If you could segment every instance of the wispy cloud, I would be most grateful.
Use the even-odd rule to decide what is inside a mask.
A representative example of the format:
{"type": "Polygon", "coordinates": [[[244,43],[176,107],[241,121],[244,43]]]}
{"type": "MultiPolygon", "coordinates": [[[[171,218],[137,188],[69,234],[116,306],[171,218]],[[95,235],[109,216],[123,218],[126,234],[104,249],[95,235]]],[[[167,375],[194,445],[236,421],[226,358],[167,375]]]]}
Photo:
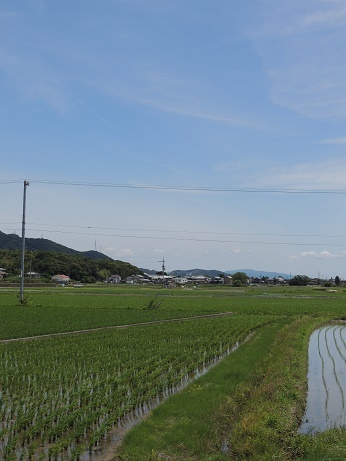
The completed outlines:
{"type": "Polygon", "coordinates": [[[302,2],[278,2],[271,0],[266,3],[259,20],[257,29],[249,34],[263,62],[264,67],[272,83],[270,91],[270,96],[275,104],[288,108],[306,117],[328,119],[344,119],[346,115],[346,68],[343,49],[340,45],[346,38],[346,7],[344,2],[336,2],[317,0],[309,0],[302,2]]]}
{"type": "Polygon", "coordinates": [[[19,53],[13,53],[9,54],[4,48],[0,48],[0,70],[6,77],[13,87],[15,87],[23,102],[42,101],[52,107],[57,111],[61,113],[65,112],[68,106],[68,102],[67,93],[59,86],[45,73],[40,65],[36,62],[19,53]]]}
{"type": "Polygon", "coordinates": [[[330,260],[331,259],[345,259],[346,257],[346,251],[343,251],[339,253],[332,253],[328,251],[325,250],[320,252],[312,251],[306,251],[293,255],[290,256],[291,259],[300,259],[309,258],[330,260]]]}
{"type": "Polygon", "coordinates": [[[268,169],[258,173],[257,178],[253,177],[251,185],[258,187],[271,187],[286,188],[306,190],[315,190],[346,189],[346,159],[334,159],[325,162],[315,163],[309,163],[299,164],[292,167],[287,167],[268,169]]]}
{"type": "Polygon", "coordinates": [[[248,127],[262,130],[264,123],[252,117],[238,113],[233,113],[226,108],[215,105],[212,101],[212,95],[213,91],[204,87],[203,83],[197,79],[184,78],[177,74],[150,70],[143,68],[139,65],[133,72],[137,76],[132,80],[126,81],[100,81],[99,90],[119,99],[138,105],[146,106],[156,111],[173,114],[179,116],[204,120],[219,124],[227,125],[248,127]]]}
{"type": "Polygon", "coordinates": [[[326,144],[337,145],[341,145],[346,144],[346,137],[338,137],[340,138],[335,138],[327,139],[317,142],[320,144],[326,144]]]}
{"type": "Polygon", "coordinates": [[[334,6],[329,2],[323,2],[320,5],[324,4],[324,8],[314,13],[310,14],[303,18],[302,25],[306,27],[334,27],[339,24],[342,25],[346,23],[346,7],[344,2],[334,2],[334,6]]]}
{"type": "Polygon", "coordinates": [[[228,125],[248,126],[259,127],[259,123],[237,116],[235,116],[220,114],[210,111],[205,111],[194,108],[181,105],[172,105],[166,104],[162,102],[151,100],[143,99],[138,101],[145,105],[149,106],[161,111],[175,114],[180,115],[187,117],[195,118],[228,125]]]}

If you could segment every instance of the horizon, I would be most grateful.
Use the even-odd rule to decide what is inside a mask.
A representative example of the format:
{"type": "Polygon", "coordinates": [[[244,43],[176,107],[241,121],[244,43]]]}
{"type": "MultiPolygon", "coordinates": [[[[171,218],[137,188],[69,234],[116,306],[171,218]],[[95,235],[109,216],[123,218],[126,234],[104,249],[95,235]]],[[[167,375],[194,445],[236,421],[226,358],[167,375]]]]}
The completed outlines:
{"type": "MultiPolygon", "coordinates": [[[[317,278],[323,280],[328,280],[331,278],[324,277],[320,277],[320,273],[317,277],[313,277],[308,274],[292,274],[284,273],[279,271],[271,270],[264,270],[249,268],[228,269],[224,270],[219,270],[218,268],[206,269],[202,267],[197,267],[191,268],[187,269],[177,268],[171,270],[167,272],[169,274],[175,271],[183,271],[188,272],[197,270],[201,270],[207,273],[212,271],[226,274],[232,274],[236,272],[253,272],[258,273],[258,275],[248,276],[250,277],[254,276],[255,277],[260,276],[259,274],[263,274],[264,276],[267,274],[274,274],[278,276],[284,276],[284,278],[291,278],[297,275],[306,275],[312,278],[317,278]]],[[[78,251],[83,254],[91,252],[96,252],[101,254],[105,254],[100,251],[100,253],[97,249],[85,250],[80,251],[73,248],[65,247],[68,249],[78,251]]],[[[160,272],[161,268],[157,267],[151,269],[147,267],[141,267],[137,266],[139,269],[151,271],[160,272]]],[[[36,240],[43,239],[53,243],[56,243],[60,245],[59,242],[55,242],[49,239],[44,239],[42,236],[37,238],[29,238],[36,240]]],[[[14,233],[11,235],[15,235],[20,239],[22,237],[14,233]]],[[[33,250],[36,251],[48,251],[46,250],[33,250]]],[[[158,261],[161,263],[164,261],[158,261]]],[[[125,262],[130,262],[128,261],[122,261],[125,262]]]]}
{"type": "Polygon", "coordinates": [[[164,257],[168,267],[219,267],[222,272],[231,267],[260,267],[269,273],[274,266],[279,273],[346,278],[346,222],[346,135],[345,128],[346,68],[343,45],[346,34],[346,15],[343,3],[309,0],[300,3],[265,0],[244,2],[180,0],[173,2],[131,0],[127,2],[106,0],[101,5],[91,1],[59,2],[23,1],[20,6],[4,0],[0,10],[0,56],[2,143],[3,159],[0,177],[0,224],[6,233],[21,233],[23,180],[29,181],[26,208],[26,236],[32,238],[44,237],[80,251],[96,248],[113,259],[125,260],[138,267],[156,268],[164,257]]]}

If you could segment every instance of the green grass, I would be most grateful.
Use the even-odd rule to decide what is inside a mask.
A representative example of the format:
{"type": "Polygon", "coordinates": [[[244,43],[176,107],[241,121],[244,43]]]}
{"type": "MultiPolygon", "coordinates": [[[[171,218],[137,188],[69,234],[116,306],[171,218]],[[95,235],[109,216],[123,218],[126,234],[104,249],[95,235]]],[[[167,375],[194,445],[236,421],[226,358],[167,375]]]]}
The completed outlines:
{"type": "Polygon", "coordinates": [[[27,289],[28,303],[22,306],[18,302],[17,291],[0,289],[0,339],[30,336],[52,333],[71,331],[142,322],[224,312],[231,312],[246,315],[310,316],[317,317],[324,315],[333,318],[339,318],[345,315],[346,293],[340,289],[337,293],[331,292],[316,295],[316,289],[310,287],[294,288],[270,287],[266,289],[259,287],[249,287],[245,289],[235,289],[223,287],[208,288],[200,287],[194,290],[165,290],[158,288],[126,287],[102,287],[80,289],[66,288],[27,289]],[[162,303],[161,308],[153,310],[143,309],[156,295],[162,303]]]}
{"type": "Polygon", "coordinates": [[[221,459],[221,446],[226,435],[221,433],[220,423],[226,410],[222,408],[223,402],[227,400],[228,396],[234,394],[239,386],[251,378],[263,357],[270,352],[277,331],[289,322],[289,320],[281,320],[258,330],[254,336],[230,355],[220,364],[180,393],[174,396],[170,400],[153,411],[149,419],[137,426],[126,436],[120,453],[116,459],[124,461],[129,460],[133,461],[161,459],[188,460],[205,460],[206,452],[221,459]]]}
{"type": "Polygon", "coordinates": [[[0,349],[1,373],[1,396],[0,419],[4,425],[0,428],[9,439],[4,447],[0,446],[0,459],[12,456],[14,450],[26,460],[30,445],[35,444],[34,459],[39,460],[41,453],[40,446],[54,443],[54,449],[63,454],[63,459],[71,459],[65,450],[69,447],[75,447],[82,450],[102,439],[104,434],[113,428],[122,417],[137,411],[139,407],[154,401],[185,383],[188,378],[215,360],[226,354],[233,344],[244,339],[249,331],[271,322],[272,318],[264,316],[228,316],[218,318],[140,326],[118,330],[110,330],[85,334],[42,338],[31,341],[19,341],[3,344],[0,349]]]}
{"type": "MultiPolygon", "coordinates": [[[[340,287],[336,292],[308,287],[250,287],[244,288],[212,287],[166,290],[159,287],[101,286],[72,288],[26,288],[28,304],[20,306],[17,296],[18,290],[0,289],[0,339],[13,338],[178,318],[225,312],[233,313],[235,321],[248,325],[248,331],[255,325],[263,325],[252,338],[202,377],[158,407],[146,421],[130,431],[117,458],[123,460],[190,460],[213,461],[230,459],[237,460],[337,460],[346,459],[346,430],[335,430],[314,436],[301,435],[297,432],[304,410],[306,392],[307,350],[310,333],[319,325],[334,319],[346,319],[346,290],[340,287]],[[157,296],[162,305],[157,309],[143,309],[157,296]],[[227,453],[222,453],[221,446],[227,447],[227,453]]],[[[81,360],[85,370],[91,369],[98,353],[104,354],[123,336],[134,338],[127,343],[127,348],[135,347],[137,326],[119,333],[115,331],[89,333],[83,338],[69,335],[64,339],[35,340],[25,344],[1,345],[1,351],[23,351],[33,358],[32,370],[50,369],[37,355],[40,351],[55,354],[57,376],[52,380],[64,384],[65,369],[63,365],[69,362],[69,358],[87,348],[89,335],[89,350],[81,360]]],[[[185,362],[187,366],[194,355],[198,354],[206,338],[205,330],[196,325],[220,325],[221,330],[233,322],[231,316],[223,319],[194,321],[193,345],[188,347],[185,362]]],[[[162,341],[169,337],[173,348],[177,323],[146,327],[141,332],[142,343],[137,348],[145,352],[144,344],[152,342],[159,331],[162,341]]],[[[134,374],[135,379],[142,377],[137,383],[140,395],[146,388],[146,374],[139,369],[134,374]]],[[[111,387],[112,376],[110,371],[98,372],[101,396],[103,381],[111,387]]],[[[146,353],[153,369],[147,375],[154,376],[158,363],[150,349],[146,353]]],[[[5,375],[0,376],[0,389],[10,392],[11,387],[4,384],[5,375]]],[[[27,388],[26,375],[22,376],[23,395],[27,388]]],[[[14,363],[30,362],[19,355],[14,363]]],[[[121,357],[123,346],[119,344],[116,348],[121,357]]],[[[188,331],[187,321],[180,331],[188,331]]],[[[174,355],[167,361],[174,363],[174,355]]]]}

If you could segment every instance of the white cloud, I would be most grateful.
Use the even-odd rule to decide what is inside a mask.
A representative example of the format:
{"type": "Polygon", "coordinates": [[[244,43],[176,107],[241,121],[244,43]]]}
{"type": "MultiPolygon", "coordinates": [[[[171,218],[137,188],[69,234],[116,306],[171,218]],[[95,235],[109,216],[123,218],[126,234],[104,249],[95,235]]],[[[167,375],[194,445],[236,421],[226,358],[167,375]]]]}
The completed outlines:
{"type": "Polygon", "coordinates": [[[205,120],[226,125],[247,126],[251,126],[259,128],[259,123],[253,121],[239,116],[234,116],[230,114],[224,114],[197,108],[183,104],[172,104],[158,100],[151,100],[143,98],[136,101],[142,104],[146,105],[161,111],[183,116],[205,120]]]}
{"type": "Polygon", "coordinates": [[[135,255],[134,254],[134,251],[132,249],[128,248],[123,248],[118,251],[118,254],[123,257],[128,256],[126,257],[131,256],[135,255]]]}
{"type": "Polygon", "coordinates": [[[258,129],[263,128],[263,123],[259,121],[237,113],[231,113],[228,108],[222,108],[214,104],[211,100],[210,96],[212,89],[204,87],[205,83],[197,79],[183,78],[173,72],[169,73],[148,71],[139,65],[130,71],[132,75],[125,81],[121,81],[107,80],[103,77],[99,79],[99,90],[119,99],[135,104],[149,107],[157,111],[174,114],[180,116],[199,119],[225,125],[251,127],[258,129]]]}
{"type": "Polygon", "coordinates": [[[250,250],[246,250],[238,248],[233,250],[232,249],[232,253],[237,254],[242,254],[246,253],[247,254],[252,252],[250,250]]]}
{"type": "Polygon", "coordinates": [[[303,2],[278,2],[274,0],[268,0],[264,5],[258,20],[257,32],[248,33],[262,60],[266,71],[272,83],[270,91],[270,96],[275,103],[310,118],[333,119],[345,119],[346,115],[346,67],[343,48],[340,44],[344,42],[346,37],[346,7],[344,2],[328,2],[313,0],[307,0],[303,2]]]}
{"type": "Polygon", "coordinates": [[[331,27],[335,28],[338,24],[343,25],[346,21],[346,7],[343,2],[331,6],[331,2],[328,2],[328,8],[324,9],[308,15],[302,20],[302,25],[309,27],[331,27]]]}
{"type": "Polygon", "coordinates": [[[289,257],[292,259],[314,258],[317,259],[342,259],[346,258],[346,251],[343,251],[339,253],[332,253],[326,250],[320,252],[312,251],[304,251],[289,257]]]}
{"type": "Polygon", "coordinates": [[[251,186],[262,187],[273,187],[304,190],[329,190],[346,189],[346,159],[332,159],[324,162],[319,162],[298,164],[292,167],[286,167],[267,169],[259,173],[256,179],[252,177],[251,186]]]}

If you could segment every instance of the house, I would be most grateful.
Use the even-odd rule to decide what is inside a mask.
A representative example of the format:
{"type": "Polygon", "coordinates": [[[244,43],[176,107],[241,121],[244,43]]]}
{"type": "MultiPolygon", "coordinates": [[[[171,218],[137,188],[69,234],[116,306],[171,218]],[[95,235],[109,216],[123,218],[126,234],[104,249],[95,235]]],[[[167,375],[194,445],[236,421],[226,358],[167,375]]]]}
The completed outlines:
{"type": "Polygon", "coordinates": [[[118,284],[121,283],[121,276],[116,274],[115,275],[111,275],[108,279],[107,277],[106,283],[114,284],[118,284]]]}
{"type": "Polygon", "coordinates": [[[131,275],[126,278],[126,283],[129,284],[140,284],[144,278],[142,275],[131,275]]]}
{"type": "Polygon", "coordinates": [[[232,285],[232,276],[230,275],[225,275],[224,278],[224,284],[227,285],[232,285]]]}
{"type": "Polygon", "coordinates": [[[52,275],[51,280],[56,282],[62,284],[68,283],[70,281],[70,277],[66,275],[60,274],[54,276],[53,277],[52,275]]]}
{"type": "Polygon", "coordinates": [[[39,278],[42,276],[39,273],[30,271],[31,272],[27,272],[27,276],[33,278],[39,278]]]}
{"type": "Polygon", "coordinates": [[[176,277],[175,280],[176,284],[180,285],[184,285],[188,283],[188,279],[185,277],[176,277]]]}

